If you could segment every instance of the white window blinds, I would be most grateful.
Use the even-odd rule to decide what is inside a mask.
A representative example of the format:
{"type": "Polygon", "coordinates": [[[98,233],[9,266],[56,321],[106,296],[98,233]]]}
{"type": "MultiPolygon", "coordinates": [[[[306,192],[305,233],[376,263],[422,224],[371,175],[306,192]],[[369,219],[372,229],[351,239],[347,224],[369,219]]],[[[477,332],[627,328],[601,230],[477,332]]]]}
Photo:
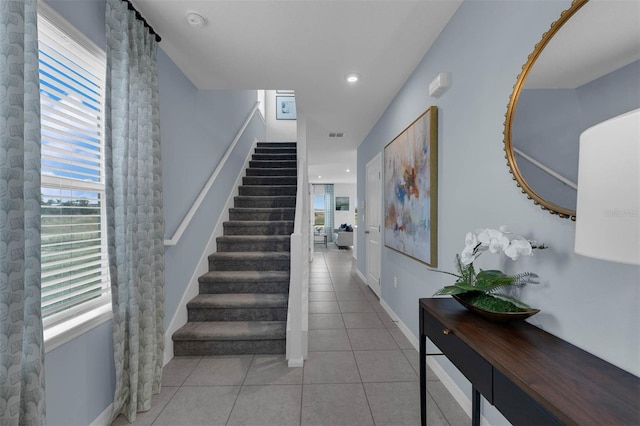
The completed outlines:
{"type": "Polygon", "coordinates": [[[57,21],[54,14],[46,13],[41,9],[39,15],[39,52],[41,103],[42,176],[41,180],[42,262],[42,312],[45,329],[65,322],[110,303],[105,212],[104,163],[104,90],[105,54],[64,23],[57,21]]]}

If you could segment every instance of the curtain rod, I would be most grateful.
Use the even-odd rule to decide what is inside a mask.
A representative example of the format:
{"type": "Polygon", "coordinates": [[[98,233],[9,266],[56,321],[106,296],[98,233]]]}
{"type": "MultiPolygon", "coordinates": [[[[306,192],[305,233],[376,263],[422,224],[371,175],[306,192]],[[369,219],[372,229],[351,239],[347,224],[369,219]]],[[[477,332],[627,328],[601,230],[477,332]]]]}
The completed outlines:
{"type": "Polygon", "coordinates": [[[155,35],[155,39],[158,44],[161,40],[161,39],[160,35],[156,33],[154,29],[152,27],[141,14],[134,6],[131,2],[130,0],[121,0],[127,3],[128,7],[128,9],[134,11],[137,19],[142,21],[145,27],[147,27],[150,33],[154,35],[155,35]]]}

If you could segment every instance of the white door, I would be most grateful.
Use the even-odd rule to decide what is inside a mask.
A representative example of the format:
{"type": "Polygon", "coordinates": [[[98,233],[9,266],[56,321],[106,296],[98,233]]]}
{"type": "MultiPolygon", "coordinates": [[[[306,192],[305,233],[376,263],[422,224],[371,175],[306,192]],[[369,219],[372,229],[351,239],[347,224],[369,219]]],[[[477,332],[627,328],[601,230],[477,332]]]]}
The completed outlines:
{"type": "Polygon", "coordinates": [[[366,270],[367,285],[380,297],[381,290],[380,279],[381,247],[381,217],[382,203],[381,194],[382,190],[381,181],[381,177],[382,157],[380,152],[376,157],[369,162],[366,167],[366,186],[365,215],[366,227],[365,233],[366,241],[366,270]]]}

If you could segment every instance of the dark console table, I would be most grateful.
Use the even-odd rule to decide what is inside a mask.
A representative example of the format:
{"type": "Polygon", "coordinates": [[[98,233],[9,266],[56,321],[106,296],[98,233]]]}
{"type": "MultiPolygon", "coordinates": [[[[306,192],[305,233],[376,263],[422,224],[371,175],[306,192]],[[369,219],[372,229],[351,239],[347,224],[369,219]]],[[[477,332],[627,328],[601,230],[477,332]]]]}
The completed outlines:
{"type": "Polygon", "coordinates": [[[429,338],[472,384],[472,425],[480,425],[480,393],[514,425],[532,425],[574,424],[585,425],[640,425],[640,378],[635,376],[524,321],[509,323],[494,323],[472,314],[451,298],[425,298],[419,300],[420,314],[420,388],[422,425],[426,425],[426,339],[429,338]]]}

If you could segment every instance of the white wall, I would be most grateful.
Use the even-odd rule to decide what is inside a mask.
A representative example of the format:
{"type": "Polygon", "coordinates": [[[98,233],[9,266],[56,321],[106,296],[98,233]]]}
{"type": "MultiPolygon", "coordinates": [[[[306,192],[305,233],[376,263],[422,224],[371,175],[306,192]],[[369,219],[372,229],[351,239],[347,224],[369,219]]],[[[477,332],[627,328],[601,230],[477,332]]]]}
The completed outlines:
{"type": "Polygon", "coordinates": [[[297,140],[297,120],[276,120],[276,90],[266,90],[266,103],[265,107],[266,113],[266,137],[268,142],[293,142],[297,140]]]}
{"type": "MultiPolygon", "coordinates": [[[[355,205],[357,190],[357,184],[341,184],[334,184],[334,197],[349,197],[349,211],[342,211],[334,210],[334,223],[336,228],[345,223],[352,226],[354,225],[355,211],[355,205]]],[[[335,198],[334,203],[335,205],[335,198]]]]}
{"type": "MultiPolygon", "coordinates": [[[[438,208],[438,247],[440,269],[454,271],[454,255],[464,247],[464,234],[478,228],[505,225],[515,232],[546,243],[550,248],[513,263],[493,255],[483,256],[479,266],[498,268],[511,272],[531,271],[540,275],[540,284],[524,289],[519,295],[522,300],[542,311],[528,320],[543,329],[636,375],[640,374],[640,268],[587,258],[574,253],[575,223],[549,214],[526,198],[513,181],[506,164],[503,140],[504,121],[510,94],[523,65],[542,35],[570,4],[570,0],[539,0],[503,1],[476,0],[464,2],[358,149],[358,199],[365,199],[366,163],[383,150],[384,146],[432,104],[439,107],[438,129],[439,137],[438,170],[439,193],[438,208]],[[452,87],[439,99],[428,97],[428,85],[440,72],[451,72],[452,87]]],[[[429,271],[426,266],[390,249],[383,248],[381,264],[382,299],[418,339],[418,299],[431,296],[439,288],[450,283],[448,276],[429,271]],[[398,277],[398,288],[393,287],[393,278],[398,277]]],[[[471,387],[442,356],[435,358],[468,395],[471,387]]],[[[364,226],[358,228],[359,249],[358,270],[366,275],[364,226]]],[[[485,403],[482,410],[492,424],[505,424],[494,408],[485,403]]]]}

